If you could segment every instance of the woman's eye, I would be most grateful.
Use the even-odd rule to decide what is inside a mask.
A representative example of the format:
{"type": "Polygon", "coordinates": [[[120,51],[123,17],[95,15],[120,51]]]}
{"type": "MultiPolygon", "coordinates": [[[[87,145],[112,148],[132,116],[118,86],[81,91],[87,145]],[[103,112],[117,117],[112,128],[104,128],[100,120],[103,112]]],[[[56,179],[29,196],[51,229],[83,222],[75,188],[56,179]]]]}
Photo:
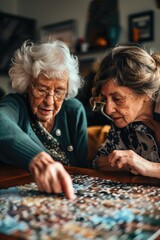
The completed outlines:
{"type": "Polygon", "coordinates": [[[113,100],[116,102],[118,102],[122,101],[122,98],[120,97],[115,97],[113,100]]]}
{"type": "Polygon", "coordinates": [[[46,92],[46,90],[41,88],[38,88],[38,91],[42,92],[46,92]]]}
{"type": "Polygon", "coordinates": [[[65,91],[61,89],[55,89],[55,94],[60,95],[64,94],[65,91]]]}
{"type": "Polygon", "coordinates": [[[38,89],[39,93],[43,94],[47,92],[46,91],[45,89],[38,89]]]}
{"type": "Polygon", "coordinates": [[[57,94],[61,92],[63,90],[58,89],[55,89],[55,93],[57,94]]]}

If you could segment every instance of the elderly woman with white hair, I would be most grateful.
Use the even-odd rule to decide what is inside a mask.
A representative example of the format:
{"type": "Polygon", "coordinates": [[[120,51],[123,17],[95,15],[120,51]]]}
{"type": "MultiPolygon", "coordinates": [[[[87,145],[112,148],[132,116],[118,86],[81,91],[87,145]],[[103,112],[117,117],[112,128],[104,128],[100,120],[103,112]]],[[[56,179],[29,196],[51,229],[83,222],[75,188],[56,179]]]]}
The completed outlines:
{"type": "Polygon", "coordinates": [[[23,167],[29,169],[35,180],[40,191],[52,192],[57,193],[64,191],[69,199],[74,198],[74,193],[71,178],[62,165],[68,165],[82,167],[87,167],[87,125],[85,112],[82,105],[75,97],[81,84],[81,78],[79,74],[78,61],[76,57],[70,54],[69,48],[64,42],[56,40],[56,41],[44,43],[35,43],[28,41],[24,42],[21,48],[16,50],[13,57],[11,67],[9,71],[9,75],[12,82],[12,87],[16,93],[11,93],[4,97],[0,105],[0,160],[6,163],[23,167]]]}

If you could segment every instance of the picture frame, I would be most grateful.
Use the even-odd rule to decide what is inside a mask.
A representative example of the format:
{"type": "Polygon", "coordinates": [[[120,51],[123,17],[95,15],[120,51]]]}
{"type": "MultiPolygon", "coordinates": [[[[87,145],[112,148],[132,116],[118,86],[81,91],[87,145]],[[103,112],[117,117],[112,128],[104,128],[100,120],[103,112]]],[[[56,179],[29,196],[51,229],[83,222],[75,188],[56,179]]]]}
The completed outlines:
{"type": "Polygon", "coordinates": [[[1,12],[0,13],[0,47],[1,45],[0,52],[0,74],[4,74],[5,75],[7,74],[11,64],[11,58],[12,58],[15,51],[17,49],[22,45],[24,41],[29,40],[33,41],[36,40],[36,20],[34,19],[24,17],[12,14],[1,12]]]}
{"type": "Polygon", "coordinates": [[[129,25],[128,27],[129,37],[128,35],[129,41],[136,42],[140,42],[153,41],[154,39],[154,12],[151,10],[152,11],[148,11],[135,14],[132,14],[128,16],[128,21],[129,25]]]}
{"type": "Polygon", "coordinates": [[[73,53],[75,52],[77,37],[77,32],[76,21],[72,19],[69,20],[60,22],[43,26],[41,30],[41,40],[44,41],[48,40],[51,41],[54,39],[57,39],[62,41],[66,43],[68,46],[71,52],[73,53]]]}

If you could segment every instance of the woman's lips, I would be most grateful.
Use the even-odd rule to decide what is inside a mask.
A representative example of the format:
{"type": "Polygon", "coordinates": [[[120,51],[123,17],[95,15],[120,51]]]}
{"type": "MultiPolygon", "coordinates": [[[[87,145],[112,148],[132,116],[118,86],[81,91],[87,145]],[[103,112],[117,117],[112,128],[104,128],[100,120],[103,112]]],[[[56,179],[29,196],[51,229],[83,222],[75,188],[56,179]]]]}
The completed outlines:
{"type": "Polygon", "coordinates": [[[39,110],[42,114],[46,115],[54,111],[52,110],[54,109],[39,109],[39,110]]]}
{"type": "Polygon", "coordinates": [[[122,119],[122,117],[116,117],[112,118],[113,121],[117,121],[122,119]]]}

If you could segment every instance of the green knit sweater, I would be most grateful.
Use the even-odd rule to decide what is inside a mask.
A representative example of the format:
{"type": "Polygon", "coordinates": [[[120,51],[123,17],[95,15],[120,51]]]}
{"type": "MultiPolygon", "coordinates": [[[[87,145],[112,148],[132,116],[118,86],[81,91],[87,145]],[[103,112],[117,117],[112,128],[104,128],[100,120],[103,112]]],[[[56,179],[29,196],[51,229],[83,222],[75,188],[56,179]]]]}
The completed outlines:
{"type": "MultiPolygon", "coordinates": [[[[1,100],[0,107],[0,161],[14,165],[21,166],[28,169],[30,162],[35,155],[42,151],[48,152],[48,151],[41,142],[32,129],[29,116],[30,108],[27,99],[23,96],[19,94],[9,94],[1,100]]],[[[56,116],[56,120],[55,125],[51,133],[58,141],[65,152],[72,166],[87,167],[87,123],[86,118],[85,111],[82,104],[76,99],[72,98],[63,102],[62,107],[58,114],[56,116]],[[57,132],[62,134],[58,136],[57,132]]]]}

